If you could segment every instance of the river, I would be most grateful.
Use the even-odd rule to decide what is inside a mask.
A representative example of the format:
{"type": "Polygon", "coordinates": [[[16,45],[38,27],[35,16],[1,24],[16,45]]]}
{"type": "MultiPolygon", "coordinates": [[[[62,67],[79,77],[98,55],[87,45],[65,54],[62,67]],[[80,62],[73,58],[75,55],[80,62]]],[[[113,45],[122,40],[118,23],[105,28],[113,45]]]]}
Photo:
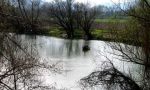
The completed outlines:
{"type": "MultiPolygon", "coordinates": [[[[25,43],[30,43],[31,46],[36,48],[38,53],[39,53],[39,57],[44,58],[42,59],[49,63],[54,62],[59,62],[59,66],[63,71],[62,73],[44,72],[43,75],[43,81],[48,85],[54,86],[55,87],[59,90],[82,90],[80,85],[79,84],[80,79],[88,75],[92,72],[94,71],[101,70],[102,64],[103,62],[107,61],[108,58],[114,63],[115,67],[119,69],[122,72],[126,73],[133,72],[130,74],[134,74],[135,78],[139,78],[138,74],[141,69],[141,67],[135,64],[127,62],[124,62],[117,59],[116,58],[112,53],[116,52],[110,47],[109,47],[108,43],[114,43],[112,42],[108,42],[96,40],[86,41],[81,39],[79,40],[71,40],[58,38],[54,37],[42,36],[33,36],[23,35],[19,35],[20,39],[25,43]],[[89,46],[90,50],[85,52],[83,49],[84,45],[89,46]]],[[[95,89],[88,89],[91,90],[104,90],[101,88],[102,89],[97,89],[93,88],[95,89]]]]}

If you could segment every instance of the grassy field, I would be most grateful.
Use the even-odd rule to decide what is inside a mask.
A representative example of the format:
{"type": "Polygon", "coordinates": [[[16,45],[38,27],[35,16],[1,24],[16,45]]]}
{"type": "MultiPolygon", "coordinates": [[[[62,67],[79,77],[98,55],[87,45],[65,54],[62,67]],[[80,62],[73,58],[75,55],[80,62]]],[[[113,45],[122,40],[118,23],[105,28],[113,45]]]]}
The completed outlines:
{"type": "MultiPolygon", "coordinates": [[[[110,34],[111,29],[109,28],[112,28],[112,26],[117,28],[116,29],[119,27],[122,29],[121,25],[123,24],[124,26],[124,23],[128,20],[122,19],[96,19],[92,29],[91,32],[91,33],[93,37],[93,39],[101,39],[99,40],[104,39],[109,39],[111,35],[110,34]]],[[[49,27],[45,27],[45,31],[47,32],[42,34],[45,35],[45,34],[49,36],[52,36],[65,38],[66,34],[64,30],[62,29],[60,28],[62,27],[56,26],[47,26],[49,27]]],[[[76,30],[78,29],[74,30],[74,38],[77,39],[84,38],[84,34],[83,30],[76,30]]]]}
{"type": "MultiPolygon", "coordinates": [[[[91,33],[93,37],[93,39],[100,40],[104,39],[108,39],[111,37],[109,37],[111,32],[109,31],[111,30],[107,30],[93,29],[95,30],[91,30],[91,33]]],[[[51,30],[46,34],[49,36],[53,36],[58,37],[65,38],[66,33],[65,32],[65,31],[60,29],[54,28],[53,29],[49,29],[51,30]]],[[[75,39],[79,39],[84,38],[84,32],[81,30],[75,30],[74,37],[75,39]]]]}
{"type": "Polygon", "coordinates": [[[100,23],[116,23],[117,22],[124,23],[128,20],[124,19],[96,19],[95,22],[100,23]]]}

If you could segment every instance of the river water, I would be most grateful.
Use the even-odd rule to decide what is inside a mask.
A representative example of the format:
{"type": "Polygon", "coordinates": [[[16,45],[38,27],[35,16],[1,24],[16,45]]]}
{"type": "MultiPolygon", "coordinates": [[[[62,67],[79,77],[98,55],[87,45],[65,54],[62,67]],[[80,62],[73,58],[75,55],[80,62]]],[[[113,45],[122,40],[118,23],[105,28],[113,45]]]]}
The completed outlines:
{"type": "MultiPolygon", "coordinates": [[[[141,67],[132,63],[129,63],[121,61],[115,58],[117,57],[112,54],[116,52],[109,47],[108,43],[111,43],[109,42],[102,41],[96,40],[87,41],[81,40],[70,40],[53,37],[41,36],[34,36],[22,35],[20,36],[19,36],[21,40],[27,43],[30,43],[31,46],[36,48],[38,53],[39,53],[39,57],[43,58],[43,63],[44,61],[44,60],[49,63],[54,62],[58,62],[58,64],[60,68],[63,72],[62,73],[44,72],[43,75],[43,81],[48,85],[54,86],[55,87],[59,90],[82,90],[80,85],[79,84],[80,79],[88,75],[94,71],[100,70],[102,66],[102,63],[108,60],[108,58],[113,62],[116,68],[125,73],[128,73],[130,70],[130,74],[134,74],[135,78],[139,78],[138,74],[141,69],[141,67]],[[88,45],[90,49],[89,51],[85,52],[83,50],[83,46],[86,46],[84,45],[88,45]]],[[[104,88],[98,89],[99,88],[95,89],[95,88],[91,90],[104,90],[102,89],[104,88]]]]}

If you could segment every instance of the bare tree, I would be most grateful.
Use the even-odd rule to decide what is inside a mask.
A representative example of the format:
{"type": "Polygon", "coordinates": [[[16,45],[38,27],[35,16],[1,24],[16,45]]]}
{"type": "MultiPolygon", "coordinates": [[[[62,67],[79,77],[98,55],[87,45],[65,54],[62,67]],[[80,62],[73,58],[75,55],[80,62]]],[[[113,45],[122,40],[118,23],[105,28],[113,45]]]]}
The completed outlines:
{"type": "Polygon", "coordinates": [[[75,19],[78,27],[79,25],[84,32],[87,40],[88,39],[92,39],[91,30],[90,32],[93,22],[95,21],[96,15],[97,11],[96,13],[96,8],[92,7],[91,8],[89,4],[76,3],[74,6],[75,14],[75,19]]]}
{"type": "Polygon", "coordinates": [[[33,33],[37,33],[37,31],[36,31],[38,28],[38,18],[40,13],[39,9],[40,11],[39,7],[40,9],[41,0],[10,0],[11,4],[11,6],[12,4],[14,8],[15,6],[15,8],[12,13],[13,16],[17,16],[20,18],[15,18],[14,20],[16,23],[11,23],[15,25],[16,24],[16,28],[23,29],[19,32],[24,32],[31,33],[29,32],[33,33]]]}
{"type": "Polygon", "coordinates": [[[74,1],[72,0],[68,0],[64,1],[60,0],[54,0],[56,1],[52,3],[50,10],[51,10],[51,14],[54,18],[54,20],[55,20],[57,25],[61,26],[66,32],[67,34],[67,38],[73,38],[74,36],[74,30],[73,25],[74,23],[73,18],[74,20],[73,15],[73,10],[72,6],[74,1]]]}

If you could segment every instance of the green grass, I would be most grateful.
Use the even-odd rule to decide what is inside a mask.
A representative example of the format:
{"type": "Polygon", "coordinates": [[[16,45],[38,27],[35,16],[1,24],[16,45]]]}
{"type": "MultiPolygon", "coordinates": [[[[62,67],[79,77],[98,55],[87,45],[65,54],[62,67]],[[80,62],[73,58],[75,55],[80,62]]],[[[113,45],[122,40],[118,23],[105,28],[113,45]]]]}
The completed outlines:
{"type": "MultiPolygon", "coordinates": [[[[107,35],[111,33],[110,32],[109,30],[105,30],[95,29],[96,30],[92,30],[91,34],[93,35],[93,39],[101,39],[105,37],[107,37],[107,35]]],[[[65,31],[55,27],[54,27],[50,29],[49,30],[49,31],[47,35],[52,36],[59,37],[63,37],[63,34],[66,34],[65,31]]],[[[74,37],[74,38],[79,39],[79,38],[83,38],[84,36],[84,32],[81,30],[75,30],[74,34],[75,32],[74,37]]]]}
{"type": "Polygon", "coordinates": [[[109,30],[102,30],[96,29],[91,32],[95,40],[96,39],[101,39],[107,36],[110,32],[109,30]]]}
{"type": "Polygon", "coordinates": [[[117,22],[124,23],[128,20],[124,19],[96,19],[95,22],[100,23],[113,23],[117,22]]]}
{"type": "Polygon", "coordinates": [[[61,35],[66,33],[62,30],[58,28],[54,27],[52,29],[51,27],[48,33],[49,37],[50,36],[62,37],[63,36],[61,35]]]}
{"type": "MultiPolygon", "coordinates": [[[[61,37],[65,38],[63,37],[66,36],[66,32],[62,29],[60,28],[54,27],[50,29],[48,33],[49,36],[61,37]]],[[[78,39],[83,37],[84,33],[83,30],[76,30],[78,29],[74,30],[74,38],[78,39]]]]}
{"type": "Polygon", "coordinates": [[[74,31],[74,38],[78,39],[83,37],[84,35],[84,34],[83,30],[77,29],[74,31]]]}

